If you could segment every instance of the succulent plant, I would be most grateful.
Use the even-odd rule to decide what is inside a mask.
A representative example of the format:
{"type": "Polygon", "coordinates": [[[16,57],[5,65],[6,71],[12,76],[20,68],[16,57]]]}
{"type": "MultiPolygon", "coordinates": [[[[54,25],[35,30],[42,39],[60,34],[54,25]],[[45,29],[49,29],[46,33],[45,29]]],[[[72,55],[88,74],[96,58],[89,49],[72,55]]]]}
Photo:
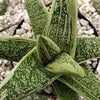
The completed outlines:
{"type": "Polygon", "coordinates": [[[40,90],[51,84],[53,85],[55,95],[59,96],[60,100],[77,100],[79,99],[78,95],[80,94],[88,100],[100,100],[100,82],[91,71],[84,63],[88,60],[100,57],[100,37],[76,37],[77,21],[77,0],[54,0],[52,6],[50,13],[49,14],[45,7],[40,0],[25,0],[26,9],[27,9],[34,34],[35,38],[35,40],[18,37],[0,37],[0,57],[3,58],[13,61],[19,61],[19,62],[6,78],[4,80],[1,84],[0,87],[0,100],[20,100],[31,94],[40,90]]]}

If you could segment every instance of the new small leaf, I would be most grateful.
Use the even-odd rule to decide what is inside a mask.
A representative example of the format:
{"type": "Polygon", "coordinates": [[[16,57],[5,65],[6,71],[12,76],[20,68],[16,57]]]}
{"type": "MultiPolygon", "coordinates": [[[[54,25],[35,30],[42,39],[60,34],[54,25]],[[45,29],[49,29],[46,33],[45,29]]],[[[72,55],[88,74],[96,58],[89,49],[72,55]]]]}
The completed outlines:
{"type": "Polygon", "coordinates": [[[46,66],[46,70],[47,70],[53,73],[59,74],[70,75],[76,77],[83,77],[85,73],[84,72],[84,71],[79,64],[72,59],[72,57],[71,57],[66,53],[62,53],[62,54],[58,56],[51,62],[46,66]]]}
{"type": "Polygon", "coordinates": [[[37,49],[38,47],[38,55],[40,59],[41,62],[45,65],[49,63],[53,58],[61,52],[60,48],[56,45],[57,44],[53,42],[50,38],[43,36],[38,36],[37,49]]]}

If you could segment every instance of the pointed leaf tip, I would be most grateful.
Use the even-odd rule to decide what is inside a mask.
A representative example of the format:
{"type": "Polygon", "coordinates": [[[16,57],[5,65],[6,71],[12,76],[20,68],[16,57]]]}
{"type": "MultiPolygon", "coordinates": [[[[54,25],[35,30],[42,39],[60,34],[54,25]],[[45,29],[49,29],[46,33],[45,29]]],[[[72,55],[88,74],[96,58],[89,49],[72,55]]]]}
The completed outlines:
{"type": "Polygon", "coordinates": [[[85,76],[82,78],[75,78],[63,76],[58,79],[58,80],[62,82],[69,87],[79,94],[86,98],[88,100],[100,100],[100,81],[88,67],[86,64],[81,64],[82,69],[83,68],[85,72],[85,76]]]}
{"type": "Polygon", "coordinates": [[[38,53],[40,60],[43,64],[48,64],[55,56],[61,52],[60,48],[55,44],[57,43],[55,43],[50,39],[48,37],[42,36],[38,36],[38,44],[37,42],[38,53]]]}
{"type": "Polygon", "coordinates": [[[79,64],[74,61],[67,53],[62,53],[59,57],[55,57],[57,58],[52,62],[50,63],[46,66],[46,70],[47,70],[53,73],[60,74],[68,75],[76,77],[83,77],[85,73],[84,72],[84,71],[79,64]]]}
{"type": "Polygon", "coordinates": [[[38,47],[38,55],[41,61],[44,65],[48,65],[46,66],[46,70],[47,70],[53,73],[59,74],[63,74],[68,75],[68,74],[75,77],[82,77],[84,76],[84,72],[82,68],[66,53],[62,53],[60,49],[50,38],[43,36],[38,36],[37,49],[38,47]]]}
{"type": "Polygon", "coordinates": [[[21,99],[33,93],[34,92],[36,92],[42,89],[53,82],[54,81],[61,76],[59,75],[52,74],[45,70],[39,60],[37,54],[37,49],[35,46],[29,53],[24,56],[21,60],[14,68],[5,79],[1,84],[0,87],[0,100],[23,100],[21,99]]]}
{"type": "Polygon", "coordinates": [[[74,58],[76,47],[76,36],[77,30],[76,32],[77,28],[77,0],[53,0],[52,6],[51,9],[47,23],[45,28],[44,35],[50,38],[60,47],[62,51],[66,52],[72,56],[74,58]]]}

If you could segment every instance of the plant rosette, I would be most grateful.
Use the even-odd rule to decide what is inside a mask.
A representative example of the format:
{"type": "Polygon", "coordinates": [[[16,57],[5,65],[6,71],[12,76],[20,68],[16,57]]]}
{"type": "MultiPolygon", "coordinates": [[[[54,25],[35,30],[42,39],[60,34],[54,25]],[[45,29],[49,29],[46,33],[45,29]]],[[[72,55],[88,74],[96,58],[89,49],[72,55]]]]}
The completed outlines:
{"type": "Polygon", "coordinates": [[[0,57],[3,58],[13,61],[15,61],[19,62],[1,84],[0,87],[0,100],[20,100],[33,93],[37,92],[42,89],[51,84],[52,84],[54,88],[54,92],[60,99],[61,100],[79,100],[78,94],[79,96],[79,94],[86,98],[88,100],[100,100],[100,82],[90,70],[84,63],[88,60],[100,57],[100,37],[76,37],[77,23],[77,0],[53,0],[52,7],[50,13],[48,12],[43,4],[40,0],[25,0],[25,5],[28,12],[32,28],[35,38],[35,40],[18,37],[0,37],[0,57]]]}

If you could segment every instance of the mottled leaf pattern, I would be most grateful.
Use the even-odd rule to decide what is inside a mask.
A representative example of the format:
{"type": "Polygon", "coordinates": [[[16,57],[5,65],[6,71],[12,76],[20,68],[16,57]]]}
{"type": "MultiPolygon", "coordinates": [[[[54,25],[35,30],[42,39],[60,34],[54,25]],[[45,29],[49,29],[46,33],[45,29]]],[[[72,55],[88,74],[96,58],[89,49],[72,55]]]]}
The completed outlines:
{"type": "Polygon", "coordinates": [[[34,92],[38,91],[51,83],[61,75],[58,75],[52,74],[45,70],[41,63],[40,62],[37,55],[37,51],[36,47],[30,51],[27,55],[23,57],[19,63],[11,72],[8,77],[4,80],[0,86],[0,100],[20,100],[30,94],[34,92]]]}
{"type": "Polygon", "coordinates": [[[61,100],[79,100],[78,94],[71,89],[67,86],[59,81],[55,81],[54,83],[53,81],[53,86],[57,95],[60,99],[61,100]]]}
{"type": "Polygon", "coordinates": [[[76,28],[77,24],[76,26],[77,22],[77,0],[53,0],[53,2],[51,10],[48,21],[46,28],[44,32],[44,35],[51,38],[61,49],[61,50],[66,52],[72,56],[73,57],[74,57],[76,45],[76,28]]]}
{"type": "Polygon", "coordinates": [[[61,74],[70,75],[76,77],[83,77],[84,75],[84,71],[79,64],[72,59],[67,53],[63,53],[61,54],[54,59],[52,60],[54,61],[50,62],[45,68],[47,68],[45,69],[53,73],[61,74]]]}
{"type": "Polygon", "coordinates": [[[77,40],[76,52],[75,56],[75,60],[80,63],[86,62],[88,60],[94,59],[95,58],[99,58],[100,56],[100,37],[78,37],[77,40]]]}
{"type": "MultiPolygon", "coordinates": [[[[36,45],[36,40],[29,39],[18,37],[2,37],[4,36],[0,37],[0,56],[1,58],[5,58],[9,60],[18,61],[27,53],[36,45]]],[[[80,63],[85,62],[87,60],[93,59],[95,58],[99,58],[100,56],[100,44],[99,40],[100,42],[100,37],[78,37],[77,40],[77,47],[76,51],[75,60],[80,63]]]]}
{"type": "Polygon", "coordinates": [[[86,99],[91,100],[100,100],[100,82],[93,74],[86,65],[82,64],[82,69],[78,63],[81,63],[89,59],[97,58],[100,57],[100,38],[77,38],[77,49],[76,46],[76,39],[77,11],[77,0],[53,0],[53,3],[50,15],[49,14],[42,3],[41,0],[25,0],[26,9],[27,9],[30,19],[32,27],[34,34],[35,38],[38,35],[45,35],[43,36],[39,36],[38,38],[37,47],[33,48],[36,44],[35,40],[21,38],[15,37],[14,38],[10,37],[0,37],[0,57],[5,58],[9,60],[19,61],[21,58],[21,60],[18,64],[11,72],[7,77],[2,83],[0,86],[0,100],[20,100],[30,94],[44,88],[46,86],[54,82],[53,85],[55,89],[57,94],[60,98],[62,100],[78,100],[78,96],[77,93],[78,93],[85,97],[86,99]],[[84,76],[83,78],[75,78],[70,76],[84,76]],[[75,62],[73,59],[75,54],[75,62]],[[84,75],[84,70],[85,71],[85,77],[84,75]],[[57,79],[60,81],[55,81],[57,79]],[[61,77],[59,76],[64,75],[61,77]],[[62,83],[58,82],[61,81],[62,83]],[[65,85],[61,84],[64,83],[65,85]],[[72,97],[75,96],[75,98],[72,97]],[[76,49],[76,54],[75,52],[76,49]]]}
{"type": "Polygon", "coordinates": [[[34,35],[35,35],[35,38],[37,35],[41,35],[43,33],[44,29],[44,27],[48,19],[48,12],[42,3],[42,1],[40,0],[23,0],[25,1],[25,5],[28,12],[28,13],[31,23],[34,35]]]}
{"type": "Polygon", "coordinates": [[[41,62],[45,65],[49,63],[53,58],[61,52],[60,48],[50,39],[47,37],[43,36],[39,36],[37,42],[38,40],[37,45],[38,51],[38,55],[40,59],[41,62]]]}
{"type": "MultiPolygon", "coordinates": [[[[57,56],[57,51],[59,54],[60,50],[59,47],[52,41],[48,38],[44,36],[39,36],[38,39],[38,47],[37,45],[38,49],[39,57],[42,62],[42,63],[46,64],[46,63],[50,62],[50,59],[51,61],[56,54],[57,56]]],[[[63,95],[65,94],[61,95],[58,94],[58,95],[60,98],[60,100],[66,100],[66,98],[69,100],[78,100],[78,96],[77,93],[76,93],[72,90],[66,86],[67,88],[68,89],[70,90],[65,90],[66,91],[62,90],[61,92],[59,91],[58,93],[60,92],[61,93],[67,92],[65,93],[67,94],[63,95]],[[66,95],[68,96],[64,96],[66,95]],[[65,92],[62,92],[63,91],[65,92]]],[[[61,64],[58,63],[58,65],[54,67],[57,67],[57,68],[58,69],[54,69],[57,71],[59,69],[60,71],[60,73],[62,73],[66,72],[65,73],[69,74],[68,73],[68,72],[69,70],[66,71],[66,70],[63,70],[64,71],[62,72],[61,72],[62,70],[60,70],[64,67],[65,67],[65,68],[66,69],[66,67],[66,66],[63,66],[64,64],[65,63],[61,64]],[[59,68],[58,67],[59,66],[62,68],[59,68]]],[[[75,74],[73,71],[75,71],[70,69],[72,68],[68,68],[73,72],[70,72],[69,73],[72,74],[74,73],[75,74]]],[[[64,87],[58,88],[60,87],[54,87],[58,90],[61,89],[62,88],[64,87]]],[[[57,80],[55,83],[57,84],[57,80]]],[[[54,86],[55,86],[54,82],[53,85],[54,86]]],[[[77,73],[79,74],[78,71],[77,73]]],[[[59,82],[58,85],[60,84],[59,82]]],[[[58,61],[59,62],[59,58],[58,61]]],[[[67,67],[69,67],[68,65],[67,67]]],[[[80,69],[79,67],[78,69],[80,69]]],[[[51,72],[53,72],[52,70],[51,72]]]]}
{"type": "Polygon", "coordinates": [[[14,61],[18,61],[32,49],[33,49],[36,44],[36,40],[29,39],[20,37],[6,37],[2,36],[2,38],[0,35],[0,57],[3,58],[14,61]]]}
{"type": "Polygon", "coordinates": [[[58,80],[62,82],[66,85],[68,86],[75,91],[83,96],[88,100],[100,100],[100,79],[99,81],[96,77],[85,64],[81,64],[81,65],[85,72],[85,76],[82,78],[75,78],[63,76],[58,79],[58,80]]]}

